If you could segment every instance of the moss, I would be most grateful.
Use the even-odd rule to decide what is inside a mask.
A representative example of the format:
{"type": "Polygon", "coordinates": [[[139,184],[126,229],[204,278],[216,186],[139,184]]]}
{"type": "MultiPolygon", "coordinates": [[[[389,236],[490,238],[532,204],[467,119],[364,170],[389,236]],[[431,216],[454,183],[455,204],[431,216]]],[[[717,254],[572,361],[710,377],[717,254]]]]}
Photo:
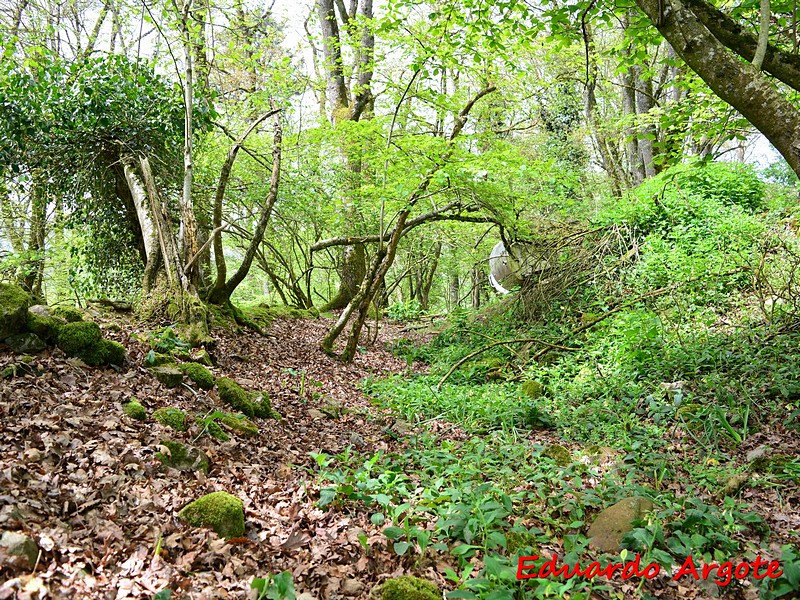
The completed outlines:
{"type": "Polygon", "coordinates": [[[126,355],[126,349],[121,343],[110,340],[103,340],[102,345],[105,350],[107,363],[110,364],[119,366],[123,365],[126,355]]]}
{"type": "Polygon", "coordinates": [[[542,453],[542,455],[553,460],[558,466],[565,466],[571,463],[571,452],[563,446],[558,444],[554,444],[548,446],[542,453]]]}
{"type": "Polygon", "coordinates": [[[27,322],[26,327],[28,331],[35,334],[48,343],[53,344],[57,341],[59,331],[64,322],[58,318],[45,316],[35,313],[29,310],[27,314],[27,322]]]}
{"type": "Polygon", "coordinates": [[[177,442],[162,440],[161,445],[167,448],[168,453],[157,453],[156,458],[164,465],[180,471],[193,471],[200,470],[207,474],[210,467],[210,460],[204,452],[196,448],[177,442]]]}
{"type": "Polygon", "coordinates": [[[245,531],[243,504],[241,500],[227,492],[217,491],[203,496],[188,505],[177,514],[190,525],[196,527],[209,527],[219,535],[226,538],[243,536],[245,531]]]}
{"type": "Polygon", "coordinates": [[[52,311],[54,316],[60,317],[69,323],[79,322],[83,321],[84,317],[82,311],[72,306],[64,306],[62,307],[54,307],[52,311]]]}
{"type": "Polygon", "coordinates": [[[27,314],[27,309],[31,305],[32,301],[31,297],[21,288],[15,285],[0,283],[0,340],[14,334],[22,331],[26,326],[27,314]]]}
{"type": "Polygon", "coordinates": [[[219,378],[216,382],[220,398],[224,403],[249,417],[253,417],[268,418],[272,416],[272,408],[269,398],[266,393],[253,392],[249,392],[245,390],[235,382],[228,378],[219,378]]]}
{"type": "Polygon", "coordinates": [[[133,398],[131,401],[123,405],[123,410],[125,414],[132,418],[136,420],[142,421],[147,418],[147,413],[145,409],[139,401],[133,398]]]}
{"type": "Polygon", "coordinates": [[[417,577],[407,575],[389,579],[380,586],[378,597],[382,600],[440,600],[442,597],[442,592],[434,583],[417,577]]]}
{"type": "Polygon", "coordinates": [[[171,388],[178,387],[183,381],[183,374],[176,366],[166,365],[168,366],[154,367],[149,369],[150,373],[160,382],[166,386],[171,388]]]}
{"type": "Polygon", "coordinates": [[[184,363],[178,367],[184,375],[202,389],[209,390],[213,388],[214,384],[214,376],[207,368],[197,363],[184,363]]]}
{"type": "Polygon", "coordinates": [[[227,414],[219,419],[219,422],[246,437],[251,437],[256,435],[260,432],[258,426],[243,415],[227,414]]]}
{"type": "Polygon", "coordinates": [[[175,358],[169,354],[160,353],[154,351],[150,351],[145,355],[144,364],[147,367],[153,367],[169,365],[175,365],[175,358]]]}
{"type": "Polygon", "coordinates": [[[523,394],[532,399],[538,399],[543,395],[544,391],[544,386],[540,382],[533,380],[526,380],[521,386],[521,390],[523,394]]]}
{"type": "Polygon", "coordinates": [[[203,349],[195,349],[191,354],[192,363],[193,362],[203,365],[207,367],[212,367],[214,363],[210,354],[207,350],[203,349]]]}
{"type": "Polygon", "coordinates": [[[152,418],[161,424],[169,427],[176,431],[185,431],[187,427],[186,424],[186,414],[181,410],[171,407],[165,407],[155,411],[152,415],[152,418]]]}
{"type": "Polygon", "coordinates": [[[259,304],[259,305],[243,308],[241,311],[245,321],[249,321],[254,323],[262,329],[268,329],[273,321],[280,318],[292,319],[303,318],[315,318],[319,317],[319,312],[316,308],[308,309],[297,309],[299,308],[283,305],[271,306],[267,304],[259,304]]]}
{"type": "Polygon", "coordinates": [[[215,439],[222,441],[226,441],[230,440],[230,437],[222,428],[217,422],[212,420],[206,424],[206,431],[209,435],[215,439]]]}
{"type": "Polygon", "coordinates": [[[64,351],[68,356],[79,356],[98,344],[102,338],[101,332],[99,327],[96,323],[90,322],[68,322],[60,328],[58,335],[58,347],[64,351]]]}

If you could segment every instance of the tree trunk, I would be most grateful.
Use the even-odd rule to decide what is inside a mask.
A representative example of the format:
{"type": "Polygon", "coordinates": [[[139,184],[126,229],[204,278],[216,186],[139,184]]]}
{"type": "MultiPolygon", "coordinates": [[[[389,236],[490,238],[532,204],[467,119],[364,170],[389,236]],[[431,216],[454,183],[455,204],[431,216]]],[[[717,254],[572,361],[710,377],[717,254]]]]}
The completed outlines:
{"type": "MultiPolygon", "coordinates": [[[[767,138],[786,160],[795,173],[800,174],[800,112],[795,105],[779,92],[770,80],[750,64],[742,62],[733,52],[741,56],[748,49],[731,41],[727,48],[703,23],[692,7],[698,5],[702,9],[714,10],[701,0],[693,0],[684,4],[676,0],[635,0],[637,4],[686,64],[701,77],[718,96],[736,109],[767,138]]],[[[764,64],[766,70],[770,62],[770,55],[780,55],[770,48],[764,64]]]]}

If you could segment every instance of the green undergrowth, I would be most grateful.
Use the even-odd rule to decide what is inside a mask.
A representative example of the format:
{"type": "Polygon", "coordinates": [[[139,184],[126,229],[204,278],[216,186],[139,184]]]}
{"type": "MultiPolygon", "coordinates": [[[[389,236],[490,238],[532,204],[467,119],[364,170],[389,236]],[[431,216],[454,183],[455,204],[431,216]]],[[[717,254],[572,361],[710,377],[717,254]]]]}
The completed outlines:
{"type": "MultiPolygon", "coordinates": [[[[791,193],[763,185],[750,168],[733,165],[702,165],[672,168],[626,196],[603,207],[592,225],[610,230],[620,253],[602,258],[604,269],[568,280],[581,282],[561,290],[548,287],[546,300],[526,289],[481,312],[451,311],[445,326],[428,345],[400,339],[390,348],[397,356],[429,365],[426,374],[365,380],[364,389],[377,405],[393,410],[419,432],[432,420],[450,422],[469,436],[458,445],[421,434],[408,440],[410,449],[395,455],[316,455],[321,506],[359,506],[369,511],[398,555],[414,556],[417,566],[443,552],[457,559],[458,568],[447,572],[457,598],[582,598],[619,593],[603,579],[533,579],[523,583],[516,581],[516,556],[536,553],[541,545],[558,543],[562,563],[588,562],[598,555],[587,547],[587,528],[598,511],[630,495],[649,497],[657,507],[624,539],[621,555],[642,554],[642,563],[657,562],[666,570],[691,555],[709,562],[753,558],[767,547],[788,566],[782,578],[750,582],[764,599],[787,598],[800,586],[800,570],[796,567],[798,532],[784,532],[779,544],[755,507],[742,502],[744,488],[773,488],[781,495],[796,492],[800,460],[777,453],[762,464],[748,462],[745,443],[756,434],[800,436],[800,263],[800,240],[784,223],[795,216],[791,193]],[[561,466],[547,456],[560,455],[535,439],[560,439],[561,466]]],[[[637,588],[637,597],[648,597],[648,583],[637,588]]]]}

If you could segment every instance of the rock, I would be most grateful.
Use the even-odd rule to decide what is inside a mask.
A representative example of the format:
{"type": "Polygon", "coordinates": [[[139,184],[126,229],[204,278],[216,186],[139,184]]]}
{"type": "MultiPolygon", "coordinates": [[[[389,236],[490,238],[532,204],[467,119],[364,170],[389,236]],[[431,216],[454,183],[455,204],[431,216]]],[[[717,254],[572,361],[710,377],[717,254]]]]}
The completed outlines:
{"type": "Polygon", "coordinates": [[[522,384],[520,389],[524,395],[531,399],[538,399],[543,395],[544,391],[544,386],[540,382],[533,380],[527,380],[522,384]]]}
{"type": "Polygon", "coordinates": [[[4,340],[5,344],[9,346],[14,353],[21,354],[37,353],[47,348],[47,345],[40,337],[33,333],[20,333],[9,336],[4,340]]]}
{"type": "Polygon", "coordinates": [[[647,512],[652,510],[654,505],[649,499],[637,496],[626,498],[600,512],[597,516],[589,529],[587,535],[590,539],[590,544],[603,552],[617,552],[620,548],[620,543],[624,535],[633,529],[633,522],[642,518],[647,512]]]}
{"type": "Polygon", "coordinates": [[[200,470],[207,474],[210,466],[210,460],[206,453],[195,447],[177,442],[165,440],[160,443],[169,451],[165,453],[157,453],[156,458],[163,464],[168,467],[173,468],[179,471],[193,471],[200,470]]]}
{"type": "Polygon", "coordinates": [[[132,418],[136,420],[142,421],[147,418],[147,413],[144,407],[135,399],[131,399],[131,401],[123,405],[123,410],[125,414],[132,418]]]}
{"type": "Polygon", "coordinates": [[[266,393],[254,392],[245,391],[241,386],[231,379],[227,378],[218,378],[216,383],[220,398],[224,403],[249,417],[253,417],[268,418],[274,415],[269,398],[266,393]]]}
{"type": "Polygon", "coordinates": [[[243,504],[240,499],[224,491],[218,491],[203,496],[189,504],[178,513],[179,517],[183,519],[190,525],[196,527],[208,527],[224,538],[239,537],[245,533],[243,504]]]}
{"type": "Polygon", "coordinates": [[[542,456],[550,458],[559,466],[568,466],[571,462],[571,452],[563,446],[558,444],[554,444],[546,447],[542,453],[542,456]]]}
{"type": "Polygon", "coordinates": [[[74,306],[57,306],[52,309],[52,314],[57,317],[59,317],[70,323],[83,321],[84,317],[83,312],[74,306]]]}
{"type": "Polygon", "coordinates": [[[0,566],[8,565],[19,568],[32,569],[36,563],[39,553],[39,549],[35,541],[23,534],[17,532],[5,531],[0,538],[0,566]]]}
{"type": "Polygon", "coordinates": [[[383,600],[441,600],[442,593],[438,586],[431,582],[414,576],[408,576],[406,575],[390,579],[374,589],[370,596],[374,596],[383,600]]]}
{"type": "Polygon", "coordinates": [[[750,473],[740,473],[732,476],[728,479],[718,495],[721,498],[734,495],[742,489],[750,480],[750,473]]]}
{"type": "Polygon", "coordinates": [[[347,596],[355,596],[359,594],[364,590],[365,586],[361,581],[352,578],[348,578],[343,581],[341,587],[341,593],[347,596]]]}
{"type": "Polygon", "coordinates": [[[37,335],[42,339],[51,344],[55,344],[57,340],[59,330],[67,321],[52,316],[48,307],[44,305],[35,305],[28,308],[26,327],[28,331],[37,335]]]}
{"type": "Polygon", "coordinates": [[[213,361],[210,354],[207,350],[203,349],[193,349],[191,353],[191,357],[194,362],[204,365],[208,367],[213,367],[213,361]]]}
{"type": "Polygon", "coordinates": [[[772,450],[769,445],[761,445],[746,453],[746,459],[749,464],[747,468],[751,471],[761,471],[768,465],[772,450]]]}
{"type": "Polygon", "coordinates": [[[171,407],[165,407],[157,410],[152,414],[152,418],[161,424],[169,427],[177,431],[186,431],[186,414],[181,410],[171,407]]]}
{"type": "Polygon", "coordinates": [[[239,414],[225,414],[218,418],[219,422],[245,437],[251,437],[256,435],[260,432],[258,426],[243,415],[239,414]]]}
{"type": "Polygon", "coordinates": [[[169,354],[158,353],[152,350],[145,355],[144,362],[144,367],[156,367],[161,366],[174,365],[176,361],[175,361],[174,357],[169,354]]]}
{"type": "Polygon", "coordinates": [[[213,388],[215,379],[212,373],[207,368],[200,364],[196,363],[185,363],[178,366],[179,370],[190,380],[203,390],[209,390],[213,388]]]}
{"type": "Polygon", "coordinates": [[[326,419],[326,415],[321,411],[315,408],[310,408],[307,412],[310,417],[315,420],[322,420],[326,419]]]}
{"type": "Polygon", "coordinates": [[[356,448],[361,449],[366,448],[367,444],[366,440],[361,435],[356,432],[351,432],[349,438],[350,443],[354,445],[356,448]]]}
{"type": "Polygon", "coordinates": [[[26,326],[27,320],[27,310],[32,302],[31,297],[20,287],[12,284],[0,283],[0,340],[15,334],[22,332],[26,326]]]}
{"type": "Polygon", "coordinates": [[[69,357],[77,357],[83,359],[83,354],[100,342],[102,335],[99,326],[94,322],[69,322],[62,326],[59,331],[57,344],[59,348],[65,352],[69,357]]]}
{"type": "Polygon", "coordinates": [[[174,366],[160,366],[158,367],[149,368],[150,373],[161,383],[170,388],[178,387],[183,381],[183,372],[174,366]]]}

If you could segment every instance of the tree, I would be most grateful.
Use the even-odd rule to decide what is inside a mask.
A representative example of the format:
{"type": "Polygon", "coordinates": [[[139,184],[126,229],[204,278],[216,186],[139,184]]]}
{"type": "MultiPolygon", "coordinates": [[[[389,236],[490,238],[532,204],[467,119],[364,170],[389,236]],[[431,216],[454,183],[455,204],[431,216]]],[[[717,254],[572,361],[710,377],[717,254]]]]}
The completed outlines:
{"type": "Polygon", "coordinates": [[[767,73],[793,90],[800,90],[800,57],[772,44],[768,45],[761,69],[743,60],[753,60],[758,46],[758,39],[720,10],[702,0],[636,0],[636,4],[692,70],[700,76],[718,96],[737,110],[769,140],[796,173],[800,174],[800,111],[767,75],[767,73]]]}

